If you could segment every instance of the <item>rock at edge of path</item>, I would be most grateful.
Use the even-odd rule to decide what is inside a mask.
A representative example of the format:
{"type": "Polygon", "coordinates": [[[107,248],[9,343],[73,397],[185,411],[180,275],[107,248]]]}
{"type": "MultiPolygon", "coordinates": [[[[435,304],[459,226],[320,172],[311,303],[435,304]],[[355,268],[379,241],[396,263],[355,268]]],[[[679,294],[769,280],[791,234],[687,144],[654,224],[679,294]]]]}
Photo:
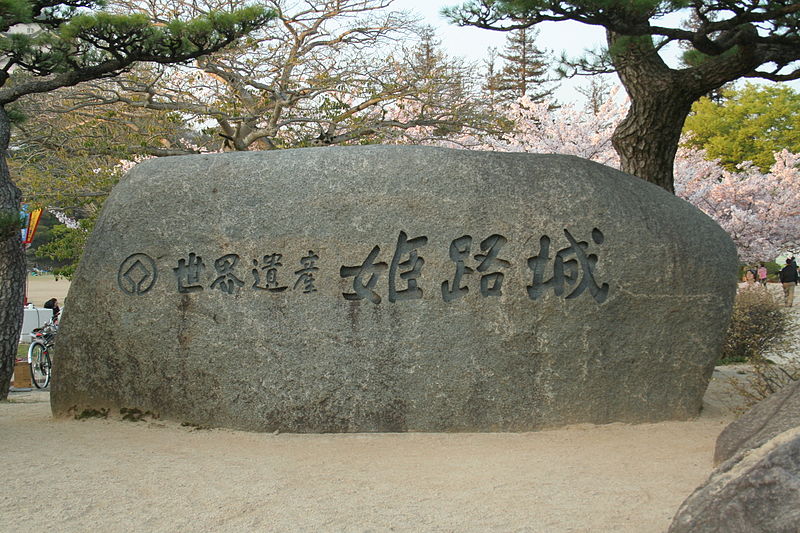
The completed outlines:
{"type": "Polygon", "coordinates": [[[800,426],[800,381],[795,381],[786,385],[780,390],[766,398],[754,406],[738,419],[727,426],[717,438],[714,456],[714,464],[720,464],[742,451],[758,447],[784,431],[800,426]]]}
{"type": "Polygon", "coordinates": [[[793,428],[774,437],[759,447],[742,451],[718,467],[710,476],[708,480],[683,502],[671,524],[668,533],[749,533],[758,532],[781,533],[797,533],[800,526],[800,428],[793,428]]]}

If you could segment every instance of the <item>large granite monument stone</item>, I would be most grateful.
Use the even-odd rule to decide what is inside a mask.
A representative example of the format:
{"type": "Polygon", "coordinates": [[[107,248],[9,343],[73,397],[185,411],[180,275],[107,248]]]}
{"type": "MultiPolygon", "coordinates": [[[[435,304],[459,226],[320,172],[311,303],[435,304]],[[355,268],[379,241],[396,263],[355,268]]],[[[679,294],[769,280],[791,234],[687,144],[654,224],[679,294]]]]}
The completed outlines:
{"type": "Polygon", "coordinates": [[[204,155],[158,159],[137,165],[114,189],[97,224],[72,285],[57,346],[51,399],[56,416],[94,412],[144,412],[189,423],[264,431],[325,432],[384,431],[525,431],[574,423],[643,422],[696,416],[725,332],[735,290],[736,256],[733,244],[721,228],[694,207],[659,188],[604,166],[570,156],[475,152],[416,147],[368,146],[204,155]]]}

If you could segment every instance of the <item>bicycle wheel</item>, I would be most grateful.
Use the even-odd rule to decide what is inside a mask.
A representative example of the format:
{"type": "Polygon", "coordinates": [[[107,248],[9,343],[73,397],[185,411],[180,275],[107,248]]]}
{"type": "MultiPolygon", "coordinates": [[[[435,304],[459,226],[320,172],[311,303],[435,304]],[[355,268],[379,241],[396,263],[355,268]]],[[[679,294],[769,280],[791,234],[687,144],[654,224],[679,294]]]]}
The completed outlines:
{"type": "Polygon", "coordinates": [[[36,388],[42,389],[46,388],[49,384],[51,373],[51,360],[43,344],[37,342],[32,344],[29,350],[29,359],[30,363],[32,380],[36,388]]]}

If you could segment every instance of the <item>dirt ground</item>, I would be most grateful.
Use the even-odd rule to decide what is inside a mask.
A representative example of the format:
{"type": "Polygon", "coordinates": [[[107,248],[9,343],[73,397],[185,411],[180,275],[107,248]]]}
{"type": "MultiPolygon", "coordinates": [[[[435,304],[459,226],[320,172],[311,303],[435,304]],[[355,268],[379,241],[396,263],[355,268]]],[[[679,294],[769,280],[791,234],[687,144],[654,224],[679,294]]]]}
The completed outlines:
{"type": "Polygon", "coordinates": [[[54,297],[58,299],[60,307],[63,307],[70,284],[68,280],[61,278],[56,282],[54,275],[41,275],[33,276],[29,275],[26,294],[29,302],[38,307],[42,307],[47,300],[54,297]]]}
{"type": "Polygon", "coordinates": [[[149,532],[166,531],[402,531],[663,532],[682,501],[709,476],[715,439],[729,421],[738,400],[725,386],[726,375],[715,373],[702,415],[695,421],[634,425],[577,426],[559,430],[514,434],[370,434],[336,435],[259,434],[227,430],[198,430],[160,421],[52,420],[47,391],[12,392],[9,402],[0,403],[0,457],[4,457],[3,489],[0,493],[0,531],[54,530],[59,531],[149,532]]]}
{"type": "MultiPolygon", "coordinates": [[[[0,531],[206,532],[279,531],[401,531],[664,532],[681,503],[711,473],[714,441],[742,404],[727,384],[727,378],[743,371],[738,367],[724,367],[715,371],[700,418],[691,421],[636,425],[576,426],[559,430],[514,434],[372,434],[332,435],[260,434],[226,430],[196,429],[159,421],[125,422],[99,419],[56,421],[51,418],[48,391],[12,392],[8,402],[0,403],[0,452],[4,467],[0,497],[0,531]]],[[[67,282],[33,281],[31,287],[51,298],[67,282]]]]}

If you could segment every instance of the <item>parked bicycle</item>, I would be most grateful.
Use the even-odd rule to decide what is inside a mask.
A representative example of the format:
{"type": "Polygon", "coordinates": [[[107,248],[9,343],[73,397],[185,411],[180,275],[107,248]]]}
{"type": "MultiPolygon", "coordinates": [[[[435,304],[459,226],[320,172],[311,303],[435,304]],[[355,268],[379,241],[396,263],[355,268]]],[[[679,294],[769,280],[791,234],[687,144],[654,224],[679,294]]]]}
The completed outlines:
{"type": "Polygon", "coordinates": [[[49,385],[51,377],[52,362],[50,357],[58,328],[57,322],[51,322],[46,323],[42,328],[36,328],[30,333],[31,339],[31,343],[28,352],[28,361],[30,365],[32,381],[35,386],[40,389],[44,389],[49,385]]]}

